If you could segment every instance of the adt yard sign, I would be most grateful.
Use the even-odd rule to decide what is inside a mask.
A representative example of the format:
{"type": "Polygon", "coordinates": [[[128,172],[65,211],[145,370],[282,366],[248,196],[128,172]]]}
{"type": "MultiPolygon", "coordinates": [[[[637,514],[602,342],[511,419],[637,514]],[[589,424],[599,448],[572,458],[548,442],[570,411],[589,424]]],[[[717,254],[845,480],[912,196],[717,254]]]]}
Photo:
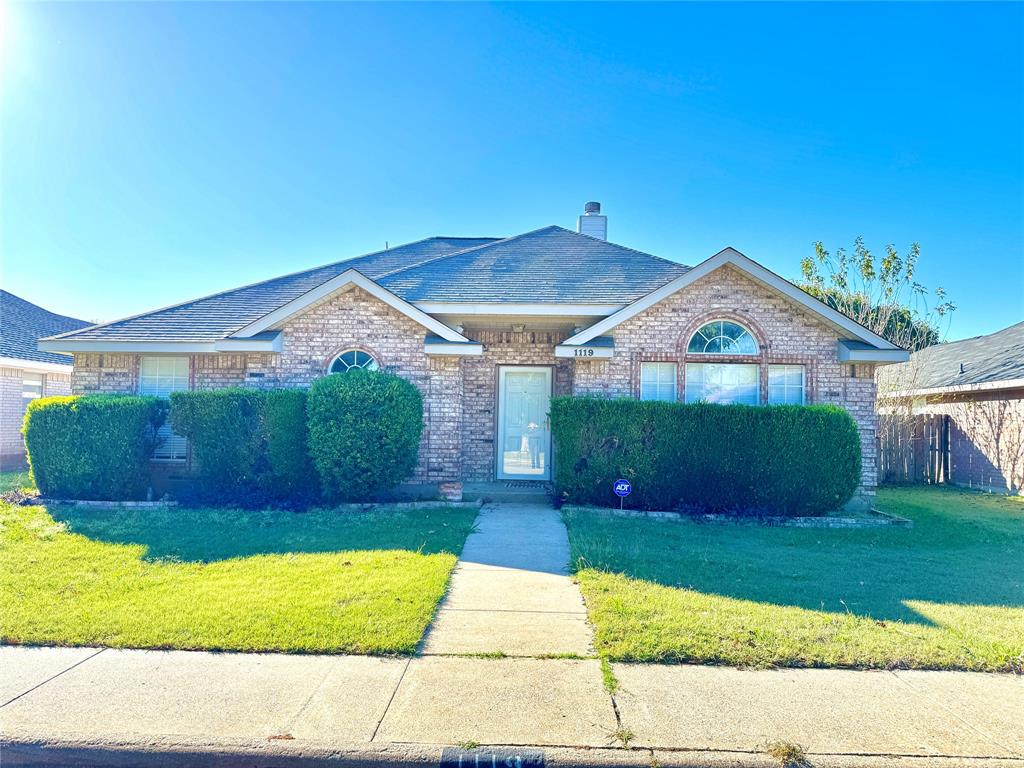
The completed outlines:
{"type": "Polygon", "coordinates": [[[619,479],[615,481],[613,488],[615,494],[621,498],[628,496],[631,492],[631,485],[629,481],[625,479],[619,479]]]}

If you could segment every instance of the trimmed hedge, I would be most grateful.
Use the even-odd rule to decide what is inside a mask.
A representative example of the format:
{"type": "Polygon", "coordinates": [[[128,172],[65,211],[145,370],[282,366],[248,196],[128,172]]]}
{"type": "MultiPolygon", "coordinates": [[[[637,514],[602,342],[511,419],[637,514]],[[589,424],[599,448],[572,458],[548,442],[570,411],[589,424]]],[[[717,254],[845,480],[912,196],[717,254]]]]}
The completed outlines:
{"type": "Polygon", "coordinates": [[[319,474],[325,496],[331,501],[359,501],[371,499],[375,494],[397,485],[410,477],[416,467],[423,419],[422,397],[418,389],[411,383],[393,374],[359,369],[318,379],[310,388],[307,407],[310,455],[319,474]]]}
{"type": "Polygon", "coordinates": [[[199,498],[208,501],[254,505],[270,501],[306,502],[318,496],[316,478],[306,449],[306,393],[302,390],[258,390],[238,388],[220,390],[175,392],[171,394],[170,420],[172,429],[189,440],[198,481],[199,498]]]}
{"type": "Polygon", "coordinates": [[[150,485],[148,464],[158,441],[157,432],[164,422],[168,403],[160,398],[128,395],[91,395],[41,398],[28,403],[23,429],[32,479],[42,495],[57,498],[100,500],[136,500],[145,498],[150,485]]]}
{"type": "Polygon", "coordinates": [[[586,397],[560,397],[552,399],[551,418],[556,460],[555,483],[561,499],[573,503],[619,506],[611,485],[616,478],[627,478],[633,487],[625,505],[645,509],[675,509],[687,507],[740,514],[819,514],[838,508],[850,499],[861,478],[861,448],[857,426],[845,410],[832,406],[756,406],[671,403],[586,397]]]}

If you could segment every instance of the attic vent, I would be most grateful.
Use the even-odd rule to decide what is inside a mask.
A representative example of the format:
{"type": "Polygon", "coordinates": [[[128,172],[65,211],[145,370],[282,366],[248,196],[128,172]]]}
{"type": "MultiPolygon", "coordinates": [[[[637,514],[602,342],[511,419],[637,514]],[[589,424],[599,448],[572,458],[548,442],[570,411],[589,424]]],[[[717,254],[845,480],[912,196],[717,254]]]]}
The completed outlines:
{"type": "Polygon", "coordinates": [[[578,226],[577,230],[579,233],[603,240],[607,240],[607,216],[601,215],[601,203],[594,201],[585,203],[584,214],[578,217],[578,226]]]}

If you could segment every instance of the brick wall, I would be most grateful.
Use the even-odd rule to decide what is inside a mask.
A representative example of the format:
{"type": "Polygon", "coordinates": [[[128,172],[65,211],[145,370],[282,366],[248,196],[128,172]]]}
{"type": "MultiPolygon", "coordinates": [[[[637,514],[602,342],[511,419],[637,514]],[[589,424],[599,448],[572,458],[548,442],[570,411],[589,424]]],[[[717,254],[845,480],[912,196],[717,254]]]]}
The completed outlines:
{"type": "MultiPolygon", "coordinates": [[[[640,363],[653,361],[678,362],[677,393],[685,393],[685,362],[710,361],[708,357],[688,355],[685,348],[692,334],[707,321],[721,318],[737,320],[751,331],[759,343],[760,353],[755,359],[761,366],[761,402],[767,401],[767,364],[804,364],[807,403],[837,404],[849,410],[860,430],[863,465],[862,486],[857,496],[864,502],[873,496],[877,484],[875,390],[872,366],[859,365],[854,378],[852,367],[838,362],[836,332],[798,305],[764,287],[728,265],[708,275],[610,331],[616,343],[613,358],[576,361],[575,393],[605,396],[638,396],[640,363]]],[[[718,362],[751,362],[751,357],[728,358],[716,356],[718,362]]]]}
{"type": "Polygon", "coordinates": [[[1003,493],[1024,494],[1024,389],[930,396],[927,401],[915,407],[913,412],[949,416],[949,480],[956,485],[1003,493]]]}
{"type": "MultiPolygon", "coordinates": [[[[23,369],[0,367],[0,464],[3,468],[19,466],[24,463],[25,456],[24,441],[21,433],[26,403],[23,397],[23,379],[26,371],[23,369]]],[[[43,378],[43,396],[65,395],[71,393],[71,374],[53,373],[44,373],[43,378]]]]}
{"type": "Polygon", "coordinates": [[[22,370],[0,367],[0,464],[4,469],[20,465],[24,457],[24,447],[20,431],[23,417],[22,382],[22,370]]]}

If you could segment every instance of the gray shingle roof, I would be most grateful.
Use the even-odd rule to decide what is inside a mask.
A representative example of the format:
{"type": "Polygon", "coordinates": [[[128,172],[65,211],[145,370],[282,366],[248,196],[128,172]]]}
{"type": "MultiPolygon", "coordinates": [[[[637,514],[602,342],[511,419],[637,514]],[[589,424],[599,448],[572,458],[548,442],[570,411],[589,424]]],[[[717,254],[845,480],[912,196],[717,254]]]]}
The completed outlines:
{"type": "Polygon", "coordinates": [[[1024,321],[992,334],[933,346],[912,354],[910,361],[885,371],[884,375],[899,376],[900,369],[907,370],[904,366],[912,366],[913,389],[926,389],[984,384],[1024,379],[1024,321]]]}
{"type": "Polygon", "coordinates": [[[30,361],[70,365],[72,361],[70,356],[58,353],[38,351],[37,341],[43,337],[74,330],[89,326],[88,322],[50,312],[8,292],[0,289],[0,356],[30,361]]]}
{"type": "Polygon", "coordinates": [[[419,264],[442,255],[489,242],[495,238],[464,238],[436,237],[280,277],[136,316],[93,327],[74,335],[74,339],[193,341],[214,341],[225,337],[349,269],[356,269],[367,277],[375,280],[396,270],[419,264]]]}
{"type": "Polygon", "coordinates": [[[480,246],[392,274],[379,281],[382,285],[410,302],[435,301],[468,302],[577,303],[626,304],[636,300],[687,271],[687,266],[555,226],[550,227],[480,246]]]}
{"type": "Polygon", "coordinates": [[[75,340],[160,341],[214,341],[222,339],[347,270],[353,268],[409,302],[429,301],[624,304],[635,300],[686,272],[687,266],[554,226],[510,238],[473,238],[435,237],[228,291],[137,316],[92,327],[74,334],[75,340]]]}

